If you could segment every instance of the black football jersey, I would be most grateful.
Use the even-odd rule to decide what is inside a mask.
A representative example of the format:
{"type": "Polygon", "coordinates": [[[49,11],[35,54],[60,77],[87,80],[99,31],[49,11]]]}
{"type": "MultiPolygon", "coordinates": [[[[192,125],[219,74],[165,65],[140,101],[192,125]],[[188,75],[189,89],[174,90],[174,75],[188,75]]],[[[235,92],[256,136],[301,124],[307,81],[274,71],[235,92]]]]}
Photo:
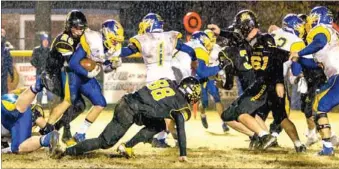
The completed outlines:
{"type": "MultiPolygon", "coordinates": [[[[144,116],[150,118],[170,118],[170,113],[173,111],[185,111],[189,112],[189,105],[183,93],[177,88],[177,84],[173,81],[166,79],[161,79],[145,86],[134,93],[130,94],[124,96],[125,101],[129,104],[130,108],[135,111],[142,114],[144,116]]],[[[191,115],[185,113],[184,116],[191,115]]],[[[190,117],[185,117],[186,121],[190,117]]]]}
{"type": "Polygon", "coordinates": [[[64,65],[65,60],[67,63],[74,52],[77,46],[80,41],[80,38],[73,38],[71,34],[65,31],[57,36],[54,40],[51,46],[51,49],[50,54],[47,60],[46,67],[46,71],[49,73],[59,73],[64,65]]]}

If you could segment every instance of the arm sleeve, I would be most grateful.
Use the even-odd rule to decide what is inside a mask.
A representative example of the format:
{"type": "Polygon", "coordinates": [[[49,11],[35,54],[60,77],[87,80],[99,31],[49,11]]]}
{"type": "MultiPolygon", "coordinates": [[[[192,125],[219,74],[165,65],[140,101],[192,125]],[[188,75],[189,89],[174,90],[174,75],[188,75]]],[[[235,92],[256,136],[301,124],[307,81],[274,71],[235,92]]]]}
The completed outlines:
{"type": "Polygon", "coordinates": [[[200,79],[201,78],[206,78],[210,76],[216,75],[220,70],[221,69],[217,66],[211,67],[206,66],[205,62],[202,60],[198,59],[199,64],[197,69],[196,72],[200,79]]]}
{"type": "Polygon", "coordinates": [[[190,56],[192,61],[196,61],[197,59],[194,49],[189,46],[185,44],[180,40],[178,40],[176,47],[177,50],[182,51],[186,53],[190,56]]]}
{"type": "Polygon", "coordinates": [[[175,120],[176,126],[178,137],[178,141],[180,152],[180,156],[185,156],[187,155],[186,148],[186,141],[185,124],[185,120],[183,114],[179,111],[173,111],[171,114],[174,120],[175,120]]]}
{"type": "Polygon", "coordinates": [[[300,57],[298,61],[301,65],[306,67],[307,68],[311,69],[315,69],[319,67],[318,64],[313,60],[315,59],[307,58],[300,57]]]}
{"type": "Polygon", "coordinates": [[[129,45],[127,46],[129,47],[123,47],[121,50],[120,57],[127,57],[140,51],[132,44],[131,44],[129,45]]]}
{"type": "Polygon", "coordinates": [[[302,67],[298,62],[294,62],[293,60],[291,67],[291,69],[293,76],[299,76],[302,72],[302,67]]]}
{"type": "Polygon", "coordinates": [[[36,49],[34,49],[33,52],[31,61],[31,65],[35,67],[36,69],[38,65],[38,61],[36,49]]]}
{"type": "Polygon", "coordinates": [[[80,63],[81,60],[86,57],[86,53],[82,46],[80,44],[79,46],[74,53],[70,60],[69,65],[70,69],[71,69],[76,73],[81,75],[86,76],[88,75],[88,71],[81,66],[80,63]]]}
{"type": "Polygon", "coordinates": [[[233,32],[228,30],[221,30],[219,36],[220,36],[224,37],[228,39],[233,37],[233,32]]]}
{"type": "Polygon", "coordinates": [[[298,53],[299,56],[301,57],[307,55],[312,54],[317,52],[323,48],[324,48],[327,43],[327,38],[325,34],[321,33],[319,33],[319,34],[315,36],[313,40],[309,45],[299,52],[298,53]]]}

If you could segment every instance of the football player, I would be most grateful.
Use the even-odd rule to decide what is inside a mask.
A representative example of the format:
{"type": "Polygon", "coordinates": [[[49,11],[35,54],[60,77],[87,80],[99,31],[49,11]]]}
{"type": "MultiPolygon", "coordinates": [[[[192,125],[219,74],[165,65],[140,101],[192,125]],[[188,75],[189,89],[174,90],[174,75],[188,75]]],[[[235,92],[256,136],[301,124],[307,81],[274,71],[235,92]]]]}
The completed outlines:
{"type": "MultiPolygon", "coordinates": [[[[137,35],[129,39],[129,43],[128,47],[124,47],[121,51],[120,57],[126,57],[136,53],[140,53],[143,58],[144,62],[146,66],[146,82],[150,83],[161,78],[167,78],[171,80],[176,80],[172,68],[172,57],[175,50],[181,51],[187,53],[190,57],[192,62],[196,64],[197,60],[194,50],[190,47],[184,44],[180,39],[182,36],[180,32],[174,31],[164,31],[163,29],[164,21],[160,15],[153,13],[149,13],[144,17],[139,25],[139,30],[137,35]]],[[[157,138],[154,145],[160,145],[157,147],[168,147],[165,140],[168,134],[165,131],[158,134],[157,138]]]]}
{"type": "MultiPolygon", "coordinates": [[[[251,10],[241,10],[236,16],[234,22],[234,28],[239,33],[243,40],[249,44],[245,49],[240,51],[240,56],[249,61],[244,63],[244,67],[249,70],[253,70],[255,75],[255,80],[233,104],[228,109],[223,112],[222,117],[223,121],[231,121],[236,120],[242,123],[249,129],[254,132],[260,137],[261,143],[261,148],[265,149],[272,145],[277,139],[271,135],[251,116],[255,111],[265,104],[268,100],[272,103],[270,108],[275,110],[273,114],[275,121],[283,127],[290,137],[294,144],[297,152],[303,152],[307,149],[300,141],[294,124],[288,119],[285,107],[285,96],[283,72],[283,63],[288,60],[288,53],[275,47],[275,43],[273,37],[267,34],[260,33],[256,15],[251,10]]],[[[213,30],[215,34],[222,36],[228,36],[228,33],[224,31],[220,31],[219,27],[215,25],[208,25],[209,28],[213,30]]]]}
{"type": "MultiPolygon", "coordinates": [[[[293,85],[297,79],[298,81],[298,88],[302,88],[301,83],[307,83],[307,91],[297,90],[301,91],[301,110],[305,115],[308,126],[307,139],[306,146],[309,146],[317,142],[318,138],[317,138],[315,126],[312,109],[312,103],[313,103],[316,90],[326,81],[326,77],[320,67],[316,69],[307,69],[304,67],[301,72],[297,72],[300,74],[289,75],[293,85]],[[297,75],[299,77],[295,80],[294,80],[297,75]]],[[[294,14],[288,14],[283,18],[282,28],[274,26],[270,26],[271,33],[274,37],[277,44],[277,47],[290,52],[297,52],[304,48],[305,46],[304,40],[306,36],[305,22],[298,15],[294,14]]],[[[288,70],[292,63],[291,61],[284,62],[284,76],[288,76],[289,72],[288,70]]],[[[308,58],[312,58],[314,57],[311,55],[304,56],[308,58]]]]}
{"type": "Polygon", "coordinates": [[[83,112],[86,106],[84,101],[79,95],[78,97],[79,99],[72,105],[69,99],[64,99],[69,97],[64,89],[66,89],[67,84],[66,79],[68,79],[68,63],[76,48],[84,31],[87,27],[87,20],[84,14],[80,11],[76,10],[71,10],[67,15],[65,26],[65,30],[56,37],[53,42],[51,46],[50,54],[47,59],[45,72],[42,73],[41,77],[37,77],[37,81],[35,86],[32,86],[31,90],[28,90],[19,96],[20,101],[18,107],[20,109],[26,107],[31,104],[35,97],[36,93],[41,90],[39,85],[41,85],[61,98],[62,102],[53,109],[46,125],[46,126],[41,129],[40,133],[45,134],[53,130],[55,126],[53,126],[58,119],[59,115],[65,112],[66,116],[62,117],[56,125],[59,129],[64,125],[63,139],[61,140],[65,141],[70,140],[72,136],[69,123],[82,112],[83,112]]]}
{"type": "Polygon", "coordinates": [[[59,134],[55,131],[54,131],[42,136],[32,136],[32,125],[36,123],[40,127],[44,126],[46,122],[42,117],[43,111],[40,105],[29,105],[24,111],[20,111],[16,109],[16,105],[19,93],[22,93],[14,91],[14,92],[10,94],[6,94],[1,97],[1,137],[10,137],[10,141],[11,143],[9,147],[2,149],[2,153],[26,153],[34,151],[42,147],[49,147],[51,152],[55,150],[59,138],[59,134]]]}
{"type": "Polygon", "coordinates": [[[179,161],[187,161],[185,123],[191,116],[189,105],[197,102],[200,98],[201,88],[198,80],[193,77],[185,77],[178,86],[175,82],[168,79],[161,79],[147,85],[133,93],[123,96],[115,108],[113,118],[103,131],[98,138],[89,139],[79,143],[72,147],[67,148],[64,152],[56,151],[55,157],[59,157],[65,155],[79,155],[92,150],[101,149],[107,149],[113,147],[134,123],[138,125],[145,125],[145,127],[138,132],[129,144],[125,144],[124,147],[125,152],[132,156],[133,154],[132,147],[140,142],[147,142],[158,132],[166,128],[164,119],[172,119],[175,121],[178,135],[178,140],[180,152],[179,161]]]}
{"type": "Polygon", "coordinates": [[[323,142],[323,149],[317,154],[327,156],[334,155],[333,145],[330,140],[331,134],[331,127],[328,120],[327,113],[334,107],[339,104],[338,91],[339,93],[339,68],[338,64],[339,58],[339,41],[337,33],[332,27],[333,17],[332,12],[327,8],[322,6],[313,7],[308,19],[308,23],[312,29],[308,33],[306,39],[308,44],[305,48],[298,52],[292,52],[290,57],[291,57],[293,61],[292,66],[298,67],[298,62],[309,68],[317,68],[320,66],[312,59],[307,58],[304,56],[311,54],[315,57],[319,63],[320,61],[327,77],[327,82],[320,87],[320,91],[317,92],[313,106],[313,110],[316,112],[315,119],[318,131],[321,135],[323,142]]]}

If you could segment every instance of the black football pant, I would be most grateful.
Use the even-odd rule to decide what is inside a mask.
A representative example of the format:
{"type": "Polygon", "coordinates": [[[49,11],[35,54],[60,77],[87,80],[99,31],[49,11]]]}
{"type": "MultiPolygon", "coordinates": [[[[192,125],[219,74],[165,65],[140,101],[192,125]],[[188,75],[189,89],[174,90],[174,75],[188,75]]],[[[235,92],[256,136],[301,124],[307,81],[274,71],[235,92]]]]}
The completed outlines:
{"type": "Polygon", "coordinates": [[[165,123],[163,119],[162,127],[160,126],[158,130],[156,124],[160,124],[159,120],[150,119],[146,118],[142,118],[141,114],[132,110],[124,100],[123,98],[117,105],[114,112],[113,118],[103,131],[98,138],[88,139],[82,142],[81,142],[74,146],[66,149],[66,155],[79,155],[84,153],[90,151],[98,149],[107,149],[113,147],[124,135],[131,126],[135,123],[142,126],[141,121],[142,121],[146,127],[142,128],[128,143],[131,147],[140,142],[147,142],[151,138],[158,132],[163,130],[165,126],[165,123]]]}

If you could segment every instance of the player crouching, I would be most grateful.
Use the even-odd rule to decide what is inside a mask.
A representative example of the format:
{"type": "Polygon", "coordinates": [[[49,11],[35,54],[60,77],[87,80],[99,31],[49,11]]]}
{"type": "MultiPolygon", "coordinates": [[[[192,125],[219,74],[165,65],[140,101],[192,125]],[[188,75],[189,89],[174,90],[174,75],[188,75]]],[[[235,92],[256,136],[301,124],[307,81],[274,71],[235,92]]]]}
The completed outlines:
{"type": "Polygon", "coordinates": [[[113,147],[124,135],[133,124],[142,125],[146,125],[131,140],[122,147],[120,145],[120,152],[125,154],[128,158],[133,155],[132,147],[140,142],[148,142],[156,134],[165,128],[165,119],[172,119],[175,121],[178,135],[178,140],[180,151],[179,161],[187,161],[186,144],[185,122],[190,118],[191,114],[189,107],[189,104],[195,104],[200,98],[201,88],[198,80],[192,77],[187,77],[181,81],[179,85],[172,81],[165,79],[161,79],[145,86],[134,93],[128,94],[122,97],[115,109],[113,118],[98,138],[88,139],[72,147],[70,147],[63,151],[58,149],[55,154],[55,159],[64,155],[79,155],[89,151],[100,149],[107,149],[113,147]]]}

